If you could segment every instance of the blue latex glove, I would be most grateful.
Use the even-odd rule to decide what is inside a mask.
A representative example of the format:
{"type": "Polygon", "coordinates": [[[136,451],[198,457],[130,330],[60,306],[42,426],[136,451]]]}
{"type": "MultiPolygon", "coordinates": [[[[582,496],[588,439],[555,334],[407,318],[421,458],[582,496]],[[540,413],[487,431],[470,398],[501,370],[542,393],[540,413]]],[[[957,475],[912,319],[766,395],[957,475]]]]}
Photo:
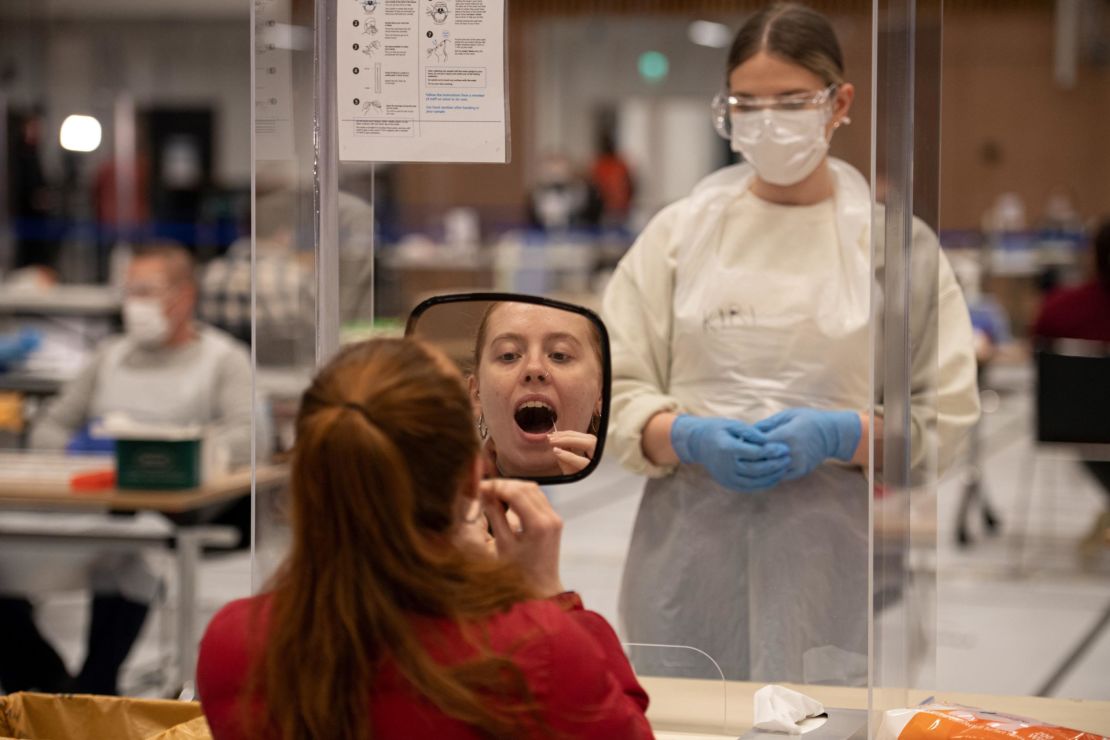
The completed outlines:
{"type": "Polygon", "coordinates": [[[41,334],[35,329],[22,329],[17,333],[0,337],[0,366],[5,366],[17,363],[39,347],[41,342],[41,334]]]}
{"type": "Polygon", "coordinates": [[[740,421],[721,418],[702,418],[680,414],[671,426],[670,439],[676,454],[683,463],[702,465],[719,484],[733,490],[747,492],[757,491],[777,484],[792,466],[789,448],[784,444],[772,443],[760,432],[740,421]]]}
{"type": "Polygon", "coordinates": [[[115,439],[93,437],[90,433],[91,423],[78,429],[69,440],[66,446],[66,452],[70,454],[97,454],[101,453],[108,454],[115,452],[115,439]]]}
{"type": "Polygon", "coordinates": [[[850,461],[861,439],[862,429],[859,415],[852,411],[831,411],[806,408],[790,408],[756,423],[754,427],[765,435],[768,440],[788,445],[792,462],[790,469],[785,476],[785,480],[792,480],[806,476],[828,458],[834,458],[845,462],[850,461]]]}

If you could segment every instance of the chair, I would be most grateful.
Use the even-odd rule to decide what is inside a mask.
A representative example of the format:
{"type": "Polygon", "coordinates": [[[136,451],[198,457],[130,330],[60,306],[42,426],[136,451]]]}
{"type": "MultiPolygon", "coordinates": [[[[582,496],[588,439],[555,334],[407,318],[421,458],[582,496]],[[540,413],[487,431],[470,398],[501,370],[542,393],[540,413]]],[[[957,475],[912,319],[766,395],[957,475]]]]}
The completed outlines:
{"type": "Polygon", "coordinates": [[[1016,569],[1022,570],[1033,490],[1035,486],[1038,451],[1048,448],[1073,451],[1084,461],[1110,461],[1110,345],[1074,340],[1057,340],[1054,344],[1038,349],[1035,356],[1036,381],[1035,400],[1035,451],[1028,459],[1024,484],[1018,504],[1019,523],[1014,544],[1016,569]]]}

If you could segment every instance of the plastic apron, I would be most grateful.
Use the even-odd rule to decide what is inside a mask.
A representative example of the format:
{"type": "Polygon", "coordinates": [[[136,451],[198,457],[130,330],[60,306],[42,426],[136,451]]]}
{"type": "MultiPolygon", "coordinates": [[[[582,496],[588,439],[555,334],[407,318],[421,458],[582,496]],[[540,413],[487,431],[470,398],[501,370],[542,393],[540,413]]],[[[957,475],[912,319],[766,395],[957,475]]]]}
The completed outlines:
{"type": "MultiPolygon", "coordinates": [[[[0,594],[29,595],[90,588],[97,593],[120,594],[134,601],[149,603],[158,594],[159,580],[143,551],[64,552],[55,550],[43,550],[7,548],[0,569],[0,594]]],[[[136,349],[130,341],[121,341],[104,356],[102,366],[111,378],[99,378],[96,391],[90,401],[90,418],[101,417],[110,412],[125,412],[136,418],[148,421],[185,424],[210,422],[213,412],[213,391],[208,380],[215,377],[215,357],[201,352],[200,342],[194,343],[182,351],[199,352],[213,367],[199,366],[183,383],[178,373],[171,377],[161,376],[154,367],[129,367],[123,358],[136,349]]],[[[44,521],[57,531],[90,532],[125,523],[127,527],[171,535],[173,530],[159,514],[143,512],[130,519],[115,522],[101,513],[77,513],[73,514],[13,512],[5,514],[5,521],[30,526],[44,521]]]]}
{"type": "MultiPolygon", "coordinates": [[[[868,502],[866,478],[858,468],[826,463],[806,477],[754,494],[731,491],[716,484],[700,466],[680,465],[675,474],[647,482],[635,525],[621,588],[620,614],[630,642],[690,646],[712,655],[730,679],[865,684],[868,599],[868,502]]],[[[861,175],[844,163],[829,160],[835,177],[839,274],[752,273],[741,268],[725,269],[714,255],[727,247],[720,238],[728,206],[751,185],[752,169],[742,165],[715,173],[694,191],[673,238],[680,239],[676,263],[669,393],[692,415],[735,418],[751,423],[788,407],[868,409],[870,402],[870,293],[873,278],[869,262],[870,193],[861,175]],[[767,290],[792,298],[777,315],[766,315],[756,308],[767,290]]],[[[681,657],[690,651],[642,651],[632,654],[641,673],[713,677],[681,657]]]]}

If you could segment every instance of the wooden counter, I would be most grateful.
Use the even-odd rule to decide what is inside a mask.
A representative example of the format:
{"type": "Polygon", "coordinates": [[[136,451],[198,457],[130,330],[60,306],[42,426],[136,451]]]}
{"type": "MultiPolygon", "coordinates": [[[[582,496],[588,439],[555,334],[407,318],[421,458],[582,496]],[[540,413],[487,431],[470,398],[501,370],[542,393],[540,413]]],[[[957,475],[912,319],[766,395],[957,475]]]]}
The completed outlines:
{"type": "MultiPolygon", "coordinates": [[[[765,684],[745,682],[728,682],[688,679],[640,677],[641,682],[652,698],[647,717],[661,738],[708,738],[737,737],[750,730],[753,722],[753,694],[765,684]]],[[[1088,701],[1035,697],[1021,697],[937,691],[910,690],[874,693],[876,708],[916,705],[932,697],[937,701],[956,703],[1004,713],[1020,715],[1071,728],[1110,736],[1110,701],[1088,701]]],[[[867,709],[869,692],[862,688],[854,688],[781,684],[815,698],[829,708],[867,709]]]]}

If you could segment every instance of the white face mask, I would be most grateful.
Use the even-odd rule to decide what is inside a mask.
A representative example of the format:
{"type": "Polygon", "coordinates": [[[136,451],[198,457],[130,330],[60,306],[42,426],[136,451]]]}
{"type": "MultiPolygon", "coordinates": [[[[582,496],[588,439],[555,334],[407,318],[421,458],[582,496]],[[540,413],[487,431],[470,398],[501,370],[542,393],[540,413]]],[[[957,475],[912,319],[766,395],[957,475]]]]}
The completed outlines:
{"type": "Polygon", "coordinates": [[[164,344],[169,336],[169,323],[159,299],[151,298],[129,298],[124,301],[123,310],[123,322],[126,335],[142,347],[152,348],[164,344]]]}
{"type": "Polygon", "coordinates": [[[731,149],[742,154],[763,181],[780,186],[789,186],[800,182],[813,172],[824,158],[829,146],[824,130],[830,114],[826,108],[786,111],[766,109],[752,112],[731,114],[731,149]]]}

